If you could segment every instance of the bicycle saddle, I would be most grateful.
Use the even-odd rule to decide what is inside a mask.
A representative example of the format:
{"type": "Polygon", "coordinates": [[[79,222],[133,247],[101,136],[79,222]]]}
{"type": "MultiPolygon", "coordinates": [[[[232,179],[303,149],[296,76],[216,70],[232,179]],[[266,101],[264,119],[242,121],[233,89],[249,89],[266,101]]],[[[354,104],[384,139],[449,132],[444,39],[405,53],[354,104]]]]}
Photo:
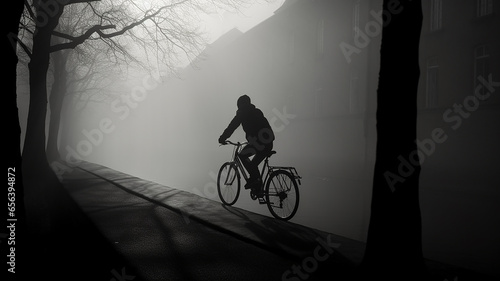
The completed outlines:
{"type": "Polygon", "coordinates": [[[271,151],[267,154],[267,157],[269,157],[277,153],[277,152],[273,150],[271,151]]]}

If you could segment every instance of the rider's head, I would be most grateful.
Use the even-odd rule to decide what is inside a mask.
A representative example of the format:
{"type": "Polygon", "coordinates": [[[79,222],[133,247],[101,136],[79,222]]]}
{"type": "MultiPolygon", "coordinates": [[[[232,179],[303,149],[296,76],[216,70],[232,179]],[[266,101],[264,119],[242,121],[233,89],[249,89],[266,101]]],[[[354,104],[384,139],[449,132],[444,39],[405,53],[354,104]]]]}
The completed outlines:
{"type": "Polygon", "coordinates": [[[250,97],[246,95],[242,95],[242,96],[238,98],[237,103],[237,105],[239,109],[243,107],[245,107],[251,104],[251,102],[250,97]]]}

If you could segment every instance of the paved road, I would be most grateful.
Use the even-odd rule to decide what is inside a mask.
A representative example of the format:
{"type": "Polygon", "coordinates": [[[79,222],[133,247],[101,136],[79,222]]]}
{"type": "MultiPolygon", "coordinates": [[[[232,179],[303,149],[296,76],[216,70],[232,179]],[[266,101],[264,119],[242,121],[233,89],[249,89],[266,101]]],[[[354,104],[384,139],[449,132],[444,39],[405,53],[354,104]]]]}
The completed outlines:
{"type": "MultiPolygon", "coordinates": [[[[134,193],[107,180],[81,169],[74,169],[69,173],[64,174],[64,184],[69,193],[102,233],[127,260],[129,264],[112,270],[118,280],[201,280],[323,280],[332,278],[349,268],[343,259],[338,259],[334,251],[341,244],[326,237],[320,238],[303,250],[310,254],[301,256],[287,250],[279,240],[287,240],[290,233],[275,231],[266,243],[251,242],[255,240],[236,235],[232,232],[222,231],[207,221],[188,218],[174,208],[134,193]],[[279,247],[269,246],[271,239],[278,240],[271,244],[279,247]],[[332,267],[336,263],[337,268],[332,267]]],[[[248,231],[248,218],[244,219],[245,211],[232,210],[232,214],[245,223],[240,227],[235,227],[239,231],[248,231]]],[[[224,209],[224,213],[231,213],[228,209],[224,209]]]]}
{"type": "MultiPolygon", "coordinates": [[[[30,252],[38,266],[32,270],[39,279],[62,280],[145,281],[164,280],[360,280],[356,274],[364,251],[363,243],[289,222],[285,222],[232,207],[226,207],[215,201],[128,175],[102,166],[83,162],[78,168],[71,169],[63,174],[62,186],[52,188],[45,207],[41,205],[39,219],[51,218],[39,225],[46,228],[39,236],[31,237],[33,248],[30,252]]],[[[460,280],[496,280],[472,272],[428,261],[433,281],[454,280],[458,275],[460,280]]]]}

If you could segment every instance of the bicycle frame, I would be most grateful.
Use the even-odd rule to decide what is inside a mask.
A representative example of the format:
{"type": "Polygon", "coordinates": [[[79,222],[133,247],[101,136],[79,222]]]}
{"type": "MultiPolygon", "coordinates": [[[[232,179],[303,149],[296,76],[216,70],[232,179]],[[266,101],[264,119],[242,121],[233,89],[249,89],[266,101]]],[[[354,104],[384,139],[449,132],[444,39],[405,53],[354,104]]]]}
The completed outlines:
{"type": "MultiPolygon", "coordinates": [[[[236,143],[228,142],[236,146],[234,152],[233,157],[233,161],[236,165],[240,173],[242,174],[243,178],[247,181],[249,180],[249,176],[244,166],[239,157],[239,153],[240,153],[244,145],[248,144],[246,143],[236,143]]],[[[262,169],[260,173],[260,179],[261,177],[263,183],[265,183],[266,182],[269,175],[269,168],[270,168],[268,163],[269,159],[269,156],[264,159],[264,163],[262,169]],[[264,179],[264,174],[266,170],[268,171],[266,175],[264,179]]],[[[232,184],[232,182],[230,183],[225,183],[228,184],[232,184]]]]}
{"type": "MultiPolygon", "coordinates": [[[[301,177],[298,173],[295,167],[286,166],[269,166],[269,155],[264,159],[264,163],[260,175],[262,182],[265,185],[271,173],[276,170],[285,170],[289,172],[293,178],[295,178],[298,184],[301,184],[301,177]],[[265,173],[265,178],[263,177],[265,173]]],[[[248,142],[241,143],[239,142],[236,143],[229,141],[226,142],[235,146],[233,157],[233,161],[236,165],[236,166],[239,171],[243,176],[246,181],[248,181],[249,177],[246,170],[239,157],[239,154],[243,148],[244,145],[248,144],[248,142]]],[[[233,178],[230,183],[224,183],[227,184],[232,184],[233,178]]]]}

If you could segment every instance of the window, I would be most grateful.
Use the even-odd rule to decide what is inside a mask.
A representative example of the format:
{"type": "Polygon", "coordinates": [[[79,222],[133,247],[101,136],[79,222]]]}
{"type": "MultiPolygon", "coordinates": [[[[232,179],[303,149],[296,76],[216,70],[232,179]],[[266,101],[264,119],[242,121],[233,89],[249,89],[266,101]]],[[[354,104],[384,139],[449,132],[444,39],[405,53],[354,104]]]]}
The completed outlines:
{"type": "Polygon", "coordinates": [[[317,50],[316,48],[317,53],[317,57],[319,58],[323,57],[324,51],[324,45],[325,25],[325,21],[324,19],[320,19],[318,22],[317,31],[317,50]]]}
{"type": "MultiPolygon", "coordinates": [[[[487,45],[483,45],[476,48],[475,47],[474,54],[474,91],[479,84],[481,84],[478,77],[482,77],[486,80],[490,73],[490,58],[489,49],[487,45]]],[[[479,94],[485,95],[488,90],[486,87],[481,87],[479,94]]]]}
{"type": "Polygon", "coordinates": [[[430,31],[436,31],[442,29],[442,0],[431,0],[430,23],[430,31]]]}
{"type": "Polygon", "coordinates": [[[427,82],[426,89],[426,95],[425,104],[426,108],[434,108],[438,106],[438,83],[439,65],[437,57],[434,57],[427,60],[426,69],[426,78],[427,82]]]}
{"type": "Polygon", "coordinates": [[[493,1],[491,0],[476,0],[476,15],[477,17],[481,17],[485,16],[490,15],[493,13],[493,1]]]}

